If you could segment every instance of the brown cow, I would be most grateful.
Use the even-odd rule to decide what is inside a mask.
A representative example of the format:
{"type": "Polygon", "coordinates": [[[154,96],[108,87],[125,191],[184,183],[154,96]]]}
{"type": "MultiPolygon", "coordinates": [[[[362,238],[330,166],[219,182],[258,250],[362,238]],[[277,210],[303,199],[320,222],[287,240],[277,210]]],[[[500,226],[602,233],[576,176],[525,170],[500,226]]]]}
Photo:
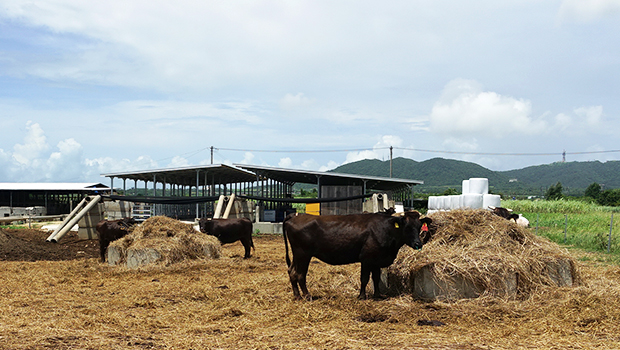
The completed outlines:
{"type": "Polygon", "coordinates": [[[405,244],[415,249],[420,249],[422,245],[419,234],[424,223],[429,224],[433,221],[429,218],[420,218],[420,214],[416,210],[398,215],[390,215],[385,213],[317,216],[304,214],[297,216],[291,214],[284,221],[284,238],[289,276],[295,299],[301,299],[299,287],[306,299],[311,300],[306,284],[306,277],[311,258],[315,257],[322,261],[332,265],[340,265],[361,262],[361,286],[359,298],[366,299],[365,291],[371,272],[374,285],[374,298],[380,298],[379,288],[381,269],[392,264],[400,248],[405,244]],[[288,241],[294,258],[291,263],[288,252],[288,241]]]}
{"type": "Polygon", "coordinates": [[[129,217],[121,219],[109,221],[105,220],[100,221],[96,226],[98,234],[100,248],[101,262],[105,262],[106,258],[105,257],[107,248],[111,242],[121,238],[128,234],[130,228],[138,222],[133,218],[129,217]]]}
{"type": "Polygon", "coordinates": [[[254,248],[252,237],[252,232],[253,226],[251,221],[247,218],[220,219],[200,218],[199,223],[200,231],[207,234],[217,237],[222,244],[232,243],[240,240],[245,249],[245,253],[244,258],[250,258],[250,250],[254,248]]]}

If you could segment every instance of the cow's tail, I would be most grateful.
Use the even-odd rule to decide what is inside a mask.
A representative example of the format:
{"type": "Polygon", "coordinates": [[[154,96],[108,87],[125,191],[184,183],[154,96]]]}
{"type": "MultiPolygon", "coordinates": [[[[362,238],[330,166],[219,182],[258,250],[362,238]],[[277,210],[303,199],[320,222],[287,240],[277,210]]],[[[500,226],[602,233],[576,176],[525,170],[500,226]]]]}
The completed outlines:
{"type": "Polygon", "coordinates": [[[285,245],[285,257],[287,265],[289,268],[291,265],[291,261],[289,255],[288,241],[287,236],[286,227],[286,223],[290,217],[291,216],[286,216],[284,220],[283,221],[283,237],[285,245]]]}

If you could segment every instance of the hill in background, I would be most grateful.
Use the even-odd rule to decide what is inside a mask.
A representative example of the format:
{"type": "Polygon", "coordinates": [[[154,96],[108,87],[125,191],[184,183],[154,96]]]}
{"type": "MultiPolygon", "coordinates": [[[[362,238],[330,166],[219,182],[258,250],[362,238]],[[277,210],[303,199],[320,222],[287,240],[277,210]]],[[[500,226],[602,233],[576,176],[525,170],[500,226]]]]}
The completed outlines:
{"type": "MultiPolygon", "coordinates": [[[[424,181],[424,185],[416,186],[415,191],[422,193],[440,193],[451,187],[460,192],[462,181],[474,177],[489,178],[490,192],[508,195],[543,195],[549,186],[561,182],[564,189],[564,193],[568,195],[582,195],[587,187],[594,182],[601,184],[605,189],[620,188],[620,161],[610,161],[603,163],[598,161],[584,162],[561,162],[543,165],[527,167],[522,169],[506,171],[493,171],[474,163],[456,160],[440,158],[435,158],[419,162],[411,159],[399,157],[392,160],[392,177],[396,178],[420,180],[424,181]]],[[[390,162],[371,159],[345,164],[331,171],[333,172],[374,176],[390,177],[390,162]]]]}

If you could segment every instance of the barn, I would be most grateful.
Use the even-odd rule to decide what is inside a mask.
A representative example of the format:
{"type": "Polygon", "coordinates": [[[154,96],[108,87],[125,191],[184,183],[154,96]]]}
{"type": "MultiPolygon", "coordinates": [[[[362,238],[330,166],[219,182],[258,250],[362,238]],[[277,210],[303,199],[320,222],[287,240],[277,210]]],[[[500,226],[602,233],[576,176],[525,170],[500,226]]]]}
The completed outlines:
{"type": "Polygon", "coordinates": [[[315,171],[310,171],[241,164],[213,164],[200,166],[102,174],[110,179],[110,187],[114,188],[121,180],[122,186],[117,189],[125,195],[113,197],[113,199],[131,201],[137,203],[151,203],[151,214],[168,216],[185,220],[203,217],[212,217],[216,209],[216,201],[222,196],[234,195],[238,198],[249,200],[256,204],[258,216],[254,221],[282,221],[286,213],[292,210],[292,203],[305,201],[293,198],[293,186],[297,183],[316,185],[318,197],[314,202],[320,203],[320,214],[350,214],[363,212],[363,199],[371,197],[375,193],[386,193],[389,198],[405,204],[413,200],[413,187],[424,183],[423,181],[315,171]]]}
{"type": "Polygon", "coordinates": [[[0,183],[0,217],[14,217],[30,215],[56,215],[69,213],[85,196],[95,194],[110,194],[110,188],[100,183],[0,183]]]}

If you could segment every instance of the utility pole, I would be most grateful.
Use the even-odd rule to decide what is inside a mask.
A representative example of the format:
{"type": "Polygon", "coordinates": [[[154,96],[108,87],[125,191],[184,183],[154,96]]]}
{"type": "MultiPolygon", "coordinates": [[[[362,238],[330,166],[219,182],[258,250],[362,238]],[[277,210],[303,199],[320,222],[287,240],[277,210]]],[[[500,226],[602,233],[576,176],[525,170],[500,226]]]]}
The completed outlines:
{"type": "Polygon", "coordinates": [[[392,160],[393,148],[394,147],[390,146],[390,178],[392,178],[392,160]]]}
{"type": "Polygon", "coordinates": [[[210,147],[211,155],[211,164],[213,164],[213,157],[214,147],[212,146],[210,147]]]}

